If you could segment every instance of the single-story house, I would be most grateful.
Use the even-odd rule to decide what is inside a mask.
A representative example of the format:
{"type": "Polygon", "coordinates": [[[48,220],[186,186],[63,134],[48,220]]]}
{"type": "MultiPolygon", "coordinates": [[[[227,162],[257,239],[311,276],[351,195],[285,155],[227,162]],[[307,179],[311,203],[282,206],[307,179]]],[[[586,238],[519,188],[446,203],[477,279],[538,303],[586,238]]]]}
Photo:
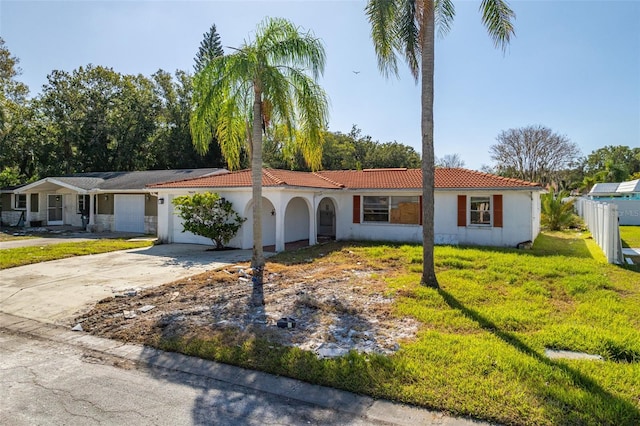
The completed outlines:
{"type": "Polygon", "coordinates": [[[93,231],[117,231],[155,234],[157,227],[157,199],[147,190],[147,185],[168,181],[206,176],[227,171],[223,169],[203,169],[138,171],[128,172],[93,172],[73,174],[67,176],[49,177],[14,188],[6,188],[0,192],[1,217],[2,223],[10,225],[42,226],[59,225],[84,226],[93,231]]]}
{"type": "MultiPolygon", "coordinates": [[[[422,202],[422,174],[420,169],[395,168],[352,171],[297,172],[264,168],[262,174],[263,196],[262,204],[263,242],[265,246],[274,245],[276,251],[283,251],[286,243],[308,239],[310,245],[324,238],[343,240],[374,240],[416,242],[422,242],[421,210],[422,202]]],[[[435,174],[435,240],[437,244],[464,244],[514,247],[521,242],[534,241],[540,230],[540,193],[544,190],[539,184],[458,168],[437,168],[435,174]]],[[[213,244],[207,238],[184,232],[181,220],[176,214],[172,201],[175,197],[204,191],[215,192],[232,203],[235,210],[247,220],[228,246],[246,249],[252,247],[252,203],[251,170],[242,170],[147,186],[158,199],[158,240],[170,243],[213,244]]]]}
{"type": "Polygon", "coordinates": [[[633,225],[640,226],[640,179],[618,183],[599,183],[595,185],[587,195],[587,198],[600,202],[614,204],[618,206],[619,225],[633,225]]]}

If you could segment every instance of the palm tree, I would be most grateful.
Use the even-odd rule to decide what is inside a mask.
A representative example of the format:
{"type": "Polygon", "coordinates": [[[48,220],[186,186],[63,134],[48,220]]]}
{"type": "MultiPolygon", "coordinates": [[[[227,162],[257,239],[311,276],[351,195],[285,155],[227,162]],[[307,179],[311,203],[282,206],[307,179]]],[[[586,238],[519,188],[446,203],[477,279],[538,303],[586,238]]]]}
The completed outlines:
{"type": "MultiPolygon", "coordinates": [[[[434,150],[433,138],[434,50],[435,28],[437,24],[442,35],[450,29],[455,13],[454,5],[451,0],[369,0],[365,10],[371,26],[371,33],[378,61],[378,66],[383,75],[398,75],[397,57],[401,56],[405,59],[413,76],[417,83],[420,76],[422,109],[421,120],[422,142],[423,228],[423,270],[421,284],[435,288],[439,287],[434,268],[434,150]]],[[[480,5],[482,20],[495,46],[505,48],[514,32],[512,22],[515,15],[504,0],[481,0],[480,5]]]]}
{"type": "Polygon", "coordinates": [[[304,32],[287,20],[279,18],[268,18],[258,25],[254,39],[244,43],[230,54],[216,57],[194,76],[193,110],[190,123],[194,146],[201,153],[206,153],[212,136],[216,137],[230,170],[239,168],[242,149],[248,150],[251,156],[253,209],[253,252],[251,264],[253,271],[253,288],[252,305],[260,306],[264,305],[263,286],[264,255],[262,245],[262,135],[272,124],[279,123],[279,130],[284,129],[288,139],[295,142],[312,169],[319,169],[323,137],[323,131],[326,127],[328,114],[328,98],[316,81],[324,70],[325,52],[321,41],[309,32],[304,32]]]}

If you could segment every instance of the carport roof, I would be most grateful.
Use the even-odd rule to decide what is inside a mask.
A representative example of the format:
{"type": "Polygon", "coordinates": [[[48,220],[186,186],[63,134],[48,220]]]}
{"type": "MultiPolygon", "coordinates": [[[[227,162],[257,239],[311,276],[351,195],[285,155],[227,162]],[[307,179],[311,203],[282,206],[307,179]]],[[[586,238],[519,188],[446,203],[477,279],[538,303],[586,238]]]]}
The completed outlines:
{"type": "MultiPolygon", "coordinates": [[[[393,168],[395,169],[373,169],[341,171],[300,172],[272,169],[263,169],[262,178],[262,183],[264,187],[284,186],[329,189],[422,189],[422,173],[420,169],[393,168]]],[[[539,184],[460,168],[438,168],[435,172],[435,187],[439,189],[543,189],[539,184]]],[[[148,185],[153,188],[194,188],[251,187],[251,170],[245,170],[234,172],[230,172],[204,177],[152,185],[148,185]]]]}

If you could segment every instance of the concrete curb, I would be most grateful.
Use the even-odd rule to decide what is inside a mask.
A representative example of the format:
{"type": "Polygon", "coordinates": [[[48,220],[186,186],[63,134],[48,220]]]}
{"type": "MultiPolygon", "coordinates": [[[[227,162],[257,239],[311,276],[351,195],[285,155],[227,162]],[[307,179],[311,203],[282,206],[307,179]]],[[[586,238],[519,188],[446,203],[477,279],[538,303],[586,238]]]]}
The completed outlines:
{"type": "Polygon", "coordinates": [[[143,365],[183,372],[208,378],[314,405],[356,415],[368,420],[395,425],[411,425],[474,426],[490,424],[472,419],[451,417],[439,412],[359,395],[349,392],[307,383],[297,380],[210,361],[175,353],[167,352],[136,344],[130,344],[93,336],[84,332],[74,332],[62,327],[0,312],[0,329],[12,333],[27,335],[117,357],[143,365]]]}

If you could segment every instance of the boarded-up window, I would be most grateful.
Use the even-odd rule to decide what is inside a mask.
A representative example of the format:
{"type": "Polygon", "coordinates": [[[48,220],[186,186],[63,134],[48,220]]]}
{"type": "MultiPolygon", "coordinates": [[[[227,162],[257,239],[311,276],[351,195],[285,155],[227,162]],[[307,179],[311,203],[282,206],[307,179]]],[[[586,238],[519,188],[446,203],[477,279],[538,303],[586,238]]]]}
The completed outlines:
{"type": "Polygon", "coordinates": [[[391,223],[406,224],[419,224],[421,211],[420,206],[419,197],[391,197],[391,210],[390,221],[391,223]]]}
{"type": "Polygon", "coordinates": [[[363,222],[376,223],[410,224],[415,225],[421,224],[421,197],[417,196],[363,196],[362,213],[363,222]]]}

